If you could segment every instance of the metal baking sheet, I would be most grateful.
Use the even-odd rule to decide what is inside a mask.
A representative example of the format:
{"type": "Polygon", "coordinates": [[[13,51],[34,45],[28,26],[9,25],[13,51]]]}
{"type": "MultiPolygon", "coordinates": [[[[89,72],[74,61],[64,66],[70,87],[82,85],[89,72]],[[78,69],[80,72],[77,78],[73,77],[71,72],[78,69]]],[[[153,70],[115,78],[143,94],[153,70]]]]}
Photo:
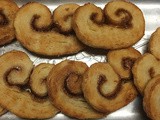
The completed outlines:
{"type": "MultiPolygon", "coordinates": [[[[36,65],[43,62],[48,63],[52,63],[56,64],[66,59],[81,61],[86,62],[89,66],[94,63],[98,62],[102,62],[106,61],[106,53],[102,52],[92,51],[93,50],[87,51],[83,51],[74,55],[59,57],[55,58],[55,57],[46,58],[34,55],[22,47],[19,42],[15,41],[10,44],[1,47],[0,50],[0,54],[10,51],[14,49],[19,50],[26,52],[34,63],[36,65]]],[[[141,9],[144,14],[146,26],[145,29],[145,34],[141,40],[136,44],[133,46],[138,50],[143,54],[147,51],[147,44],[149,39],[151,35],[156,29],[156,28],[160,26],[160,1],[156,0],[130,0],[135,4],[141,9]]],[[[139,96],[132,102],[125,107],[111,114],[104,118],[102,119],[105,120],[149,120],[143,110],[142,105],[142,98],[139,96]]],[[[105,4],[110,0],[33,0],[47,5],[50,9],[52,12],[58,5],[66,3],[76,3],[80,5],[82,5],[89,2],[93,3],[102,8],[106,5],[105,4]]],[[[21,119],[9,112],[8,113],[3,115],[0,119],[1,120],[10,120],[8,119],[17,120],[21,120],[21,119]]],[[[61,114],[57,114],[54,118],[51,118],[51,120],[61,120],[72,119],[60,113],[61,114]]],[[[30,0],[15,0],[16,3],[20,6],[21,6],[26,3],[32,1],[30,0]]]]}

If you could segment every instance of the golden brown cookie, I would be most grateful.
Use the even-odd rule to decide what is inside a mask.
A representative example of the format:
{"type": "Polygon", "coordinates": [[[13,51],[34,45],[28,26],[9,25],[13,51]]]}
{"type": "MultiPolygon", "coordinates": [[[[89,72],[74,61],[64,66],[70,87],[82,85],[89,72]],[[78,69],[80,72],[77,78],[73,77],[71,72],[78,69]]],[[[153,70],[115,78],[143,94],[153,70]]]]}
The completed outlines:
{"type": "Polygon", "coordinates": [[[16,3],[15,3],[11,0],[0,0],[0,45],[3,45],[12,41],[15,37],[15,32],[13,24],[13,22],[15,18],[15,16],[19,8],[18,7],[16,3]]]}
{"type": "Polygon", "coordinates": [[[134,64],[132,70],[133,75],[134,79],[134,83],[141,94],[143,95],[144,91],[145,88],[149,80],[155,76],[159,74],[160,74],[160,63],[153,55],[149,53],[146,53],[138,59],[134,64]]]}
{"type": "Polygon", "coordinates": [[[42,63],[38,65],[33,69],[32,75],[31,73],[29,84],[31,88],[32,92],[33,92],[38,96],[42,97],[46,97],[48,95],[47,84],[46,85],[48,75],[51,70],[52,69],[54,65],[52,64],[46,63],[42,63]]]}
{"type": "Polygon", "coordinates": [[[133,4],[124,0],[115,0],[108,3],[103,10],[95,5],[90,3],[86,4],[83,6],[78,8],[73,16],[73,27],[75,31],[78,38],[85,44],[89,46],[97,48],[110,49],[116,49],[125,48],[131,46],[140,40],[144,34],[145,28],[145,23],[144,19],[143,14],[139,8],[133,4]]]}
{"type": "Polygon", "coordinates": [[[97,118],[101,118],[105,116],[105,115],[96,111],[90,106],[88,104],[84,98],[83,97],[83,93],[81,89],[81,85],[83,78],[82,80],[83,75],[87,69],[88,68],[86,64],[81,62],[65,60],[65,61],[62,62],[58,64],[53,68],[49,74],[48,81],[48,85],[49,93],[51,100],[56,107],[63,113],[68,116],[75,118],[82,119],[97,118]]]}
{"type": "Polygon", "coordinates": [[[114,70],[109,63],[96,63],[92,65],[91,65],[89,69],[85,72],[83,79],[82,88],[84,95],[84,96],[89,103],[97,110],[101,112],[108,113],[110,113],[119,109],[123,107],[128,104],[136,98],[137,94],[137,92],[132,82],[130,81],[122,81],[119,76],[114,70]]]}
{"type": "Polygon", "coordinates": [[[117,50],[113,50],[108,52],[107,57],[107,59],[110,64],[119,75],[120,75],[121,79],[130,79],[132,78],[132,74],[131,70],[134,63],[137,59],[138,58],[141,56],[141,53],[137,50],[131,47],[129,48],[117,50]]]}
{"type": "Polygon", "coordinates": [[[71,17],[74,11],[78,6],[74,4],[66,5],[67,6],[63,5],[55,10],[53,17],[50,11],[46,6],[36,2],[31,2],[21,7],[16,16],[15,20],[14,25],[16,32],[16,36],[18,40],[24,47],[33,52],[39,54],[46,56],[56,56],[76,53],[82,50],[84,47],[79,41],[76,37],[74,33],[73,35],[72,32],[68,32],[71,27],[66,31],[61,31],[64,29],[58,29],[62,27],[60,26],[66,25],[68,28],[69,24],[71,26],[71,17]],[[53,23],[53,19],[54,21],[56,23],[53,23]],[[65,10],[64,11],[64,12],[61,11],[65,10]],[[64,8],[66,9],[61,9],[64,8]],[[55,27],[58,26],[60,27],[55,27]]]}
{"type": "Polygon", "coordinates": [[[149,48],[148,46],[150,53],[151,51],[151,55],[152,54],[158,59],[160,59],[160,43],[159,45],[160,41],[160,38],[159,40],[160,36],[160,28],[156,28],[158,29],[152,34],[150,39],[149,42],[149,48]]]}
{"type": "Polygon", "coordinates": [[[18,51],[12,51],[2,55],[0,58],[0,71],[0,96],[4,99],[0,99],[0,104],[6,108],[8,110],[14,114],[20,117],[30,119],[41,119],[53,117],[58,111],[51,103],[48,99],[42,99],[38,98],[31,93],[24,90],[24,85],[17,84],[13,84],[9,82],[9,78],[11,80],[12,78],[12,81],[17,79],[23,81],[29,80],[29,77],[31,73],[33,66],[32,62],[26,54],[22,52],[18,51]]]}
{"type": "Polygon", "coordinates": [[[144,91],[143,106],[145,111],[149,117],[153,120],[160,120],[160,106],[159,102],[160,96],[159,97],[160,93],[159,94],[160,90],[160,75],[158,75],[156,76],[150,80],[146,86],[145,90],[144,91]]]}

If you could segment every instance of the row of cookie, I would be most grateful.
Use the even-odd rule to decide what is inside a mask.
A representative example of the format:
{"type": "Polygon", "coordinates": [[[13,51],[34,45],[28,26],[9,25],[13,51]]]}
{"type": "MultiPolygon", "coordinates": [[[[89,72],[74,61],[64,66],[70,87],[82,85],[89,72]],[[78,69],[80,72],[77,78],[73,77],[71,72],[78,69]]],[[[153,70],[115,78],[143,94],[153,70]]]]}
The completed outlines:
{"type": "Polygon", "coordinates": [[[20,51],[13,51],[3,54],[0,58],[0,66],[1,70],[0,79],[0,95],[2,99],[0,99],[0,105],[14,114],[20,117],[24,118],[33,119],[31,118],[41,119],[53,117],[60,111],[64,114],[71,117],[80,119],[97,118],[102,118],[115,111],[123,107],[128,104],[136,98],[138,94],[132,80],[131,75],[132,77],[131,69],[134,62],[137,58],[141,56],[139,52],[133,48],[128,48],[119,50],[111,51],[107,54],[108,62],[96,63],[88,67],[85,63],[76,61],[64,60],[66,61],[61,62],[54,66],[49,64],[42,64],[34,68],[32,73],[33,63],[25,53],[20,51]],[[48,89],[49,100],[46,91],[47,91],[48,89]],[[28,88],[31,90],[27,92],[28,88]]]}
{"type": "Polygon", "coordinates": [[[149,39],[148,49],[149,51],[142,56],[138,58],[138,59],[134,64],[132,71],[134,79],[134,83],[137,88],[141,94],[143,98],[143,106],[145,111],[150,118],[154,120],[159,120],[160,118],[160,113],[159,106],[160,108],[159,101],[159,96],[160,86],[159,88],[160,82],[160,50],[159,42],[160,44],[160,28],[158,28],[151,36],[150,41],[149,39]]]}
{"type": "Polygon", "coordinates": [[[130,2],[121,0],[111,1],[106,4],[103,10],[91,3],[86,4],[82,6],[75,4],[64,4],[57,7],[52,14],[47,6],[37,2],[31,2],[24,5],[19,9],[17,5],[13,1],[7,0],[1,0],[0,3],[0,36],[1,34],[0,41],[1,45],[10,41],[15,37],[24,47],[33,52],[39,54],[46,56],[64,55],[71,54],[84,50],[86,46],[97,48],[108,49],[118,49],[130,47],[140,40],[143,37],[145,29],[145,22],[143,14],[141,10],[136,6],[130,2]]]}

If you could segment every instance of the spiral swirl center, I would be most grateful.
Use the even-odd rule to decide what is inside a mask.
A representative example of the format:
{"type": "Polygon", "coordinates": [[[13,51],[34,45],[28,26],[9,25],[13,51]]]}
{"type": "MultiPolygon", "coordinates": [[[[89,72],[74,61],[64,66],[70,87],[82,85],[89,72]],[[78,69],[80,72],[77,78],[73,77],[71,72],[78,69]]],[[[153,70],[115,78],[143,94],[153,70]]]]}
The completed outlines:
{"type": "Polygon", "coordinates": [[[82,81],[82,77],[79,75],[75,73],[70,73],[66,78],[64,83],[64,87],[67,92],[68,93],[73,96],[78,96],[82,94],[81,85],[82,81]]]}
{"type": "Polygon", "coordinates": [[[0,26],[5,26],[9,24],[9,20],[8,19],[4,13],[4,11],[2,10],[0,10],[0,26]]]}

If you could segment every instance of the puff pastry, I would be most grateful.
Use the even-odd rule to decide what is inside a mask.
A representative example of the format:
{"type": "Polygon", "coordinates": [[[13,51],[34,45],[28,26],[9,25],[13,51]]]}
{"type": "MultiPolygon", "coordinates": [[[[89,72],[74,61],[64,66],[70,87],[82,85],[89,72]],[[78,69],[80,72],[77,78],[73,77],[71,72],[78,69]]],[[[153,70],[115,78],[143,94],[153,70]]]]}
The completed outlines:
{"type": "Polygon", "coordinates": [[[146,53],[138,59],[134,64],[132,70],[134,81],[134,83],[137,88],[142,95],[143,95],[144,91],[145,88],[147,84],[150,80],[150,79],[159,74],[160,74],[160,63],[153,55],[149,53],[146,53]]]}
{"type": "Polygon", "coordinates": [[[159,108],[160,108],[159,102],[160,96],[159,97],[160,88],[159,90],[160,86],[160,75],[158,75],[156,76],[150,80],[146,86],[145,90],[144,91],[143,106],[145,111],[149,117],[153,120],[160,120],[160,112],[159,108]]]}
{"type": "Polygon", "coordinates": [[[137,50],[131,47],[129,48],[117,50],[113,50],[108,52],[107,56],[107,60],[117,73],[120,75],[121,79],[132,79],[132,67],[134,63],[141,55],[141,53],[137,50]]]}
{"type": "Polygon", "coordinates": [[[145,27],[145,23],[143,14],[141,10],[138,7],[131,3],[127,1],[123,0],[114,0],[110,2],[107,3],[103,11],[101,8],[100,8],[91,3],[85,4],[85,5],[78,8],[73,16],[73,29],[74,29],[77,36],[83,43],[89,46],[97,48],[110,49],[116,49],[125,48],[131,46],[140,40],[144,34],[145,27]]]}
{"type": "Polygon", "coordinates": [[[89,103],[90,103],[92,107],[101,112],[106,113],[110,113],[115,111],[123,107],[128,104],[136,98],[137,94],[137,92],[134,86],[132,81],[122,81],[118,74],[116,73],[109,63],[96,63],[92,65],[91,66],[85,73],[83,79],[82,88],[84,95],[84,96],[89,103]]]}
{"type": "Polygon", "coordinates": [[[66,25],[67,27],[72,25],[71,24],[70,16],[71,17],[75,10],[78,6],[74,4],[70,4],[70,5],[67,4],[57,8],[52,17],[50,10],[44,5],[36,2],[32,2],[22,6],[18,12],[17,12],[15,20],[14,25],[16,31],[16,35],[17,39],[24,47],[33,52],[41,55],[48,56],[57,56],[76,53],[80,51],[85,47],[81,44],[75,35],[70,32],[68,34],[68,30],[72,28],[70,26],[66,32],[62,29],[58,29],[62,27],[61,26],[66,25]],[[59,26],[60,27],[57,27],[55,26],[59,26]],[[53,21],[54,19],[55,23],[53,21]]]}
{"type": "Polygon", "coordinates": [[[10,43],[13,39],[14,41],[15,36],[15,32],[13,24],[15,17],[16,14],[19,9],[16,3],[15,3],[11,0],[0,0],[0,45],[5,45],[3,44],[10,43]]]}
{"type": "Polygon", "coordinates": [[[0,66],[1,70],[0,75],[0,96],[4,99],[0,99],[0,104],[6,108],[8,110],[18,116],[22,118],[33,119],[41,119],[48,118],[52,117],[57,114],[58,110],[54,107],[48,99],[42,99],[38,98],[31,93],[26,91],[24,88],[24,85],[14,84],[13,84],[8,81],[9,79],[11,80],[12,78],[12,81],[17,79],[23,81],[29,80],[29,77],[31,73],[33,66],[32,62],[29,58],[24,52],[18,51],[12,51],[2,55],[0,58],[0,66]]]}
{"type": "Polygon", "coordinates": [[[153,32],[149,41],[149,47],[148,47],[151,54],[152,54],[158,59],[160,59],[160,51],[159,53],[160,46],[159,44],[160,40],[159,41],[160,34],[160,28],[157,28],[155,32],[154,33],[153,32]]]}
{"type": "Polygon", "coordinates": [[[62,62],[58,64],[53,68],[49,74],[48,79],[48,83],[49,95],[54,105],[63,113],[68,116],[75,118],[82,119],[97,118],[101,118],[105,116],[106,114],[107,113],[103,114],[98,112],[91,107],[86,101],[83,96],[83,93],[81,87],[82,80],[83,75],[88,68],[86,64],[82,62],[65,60],[65,61],[62,62]]]}

